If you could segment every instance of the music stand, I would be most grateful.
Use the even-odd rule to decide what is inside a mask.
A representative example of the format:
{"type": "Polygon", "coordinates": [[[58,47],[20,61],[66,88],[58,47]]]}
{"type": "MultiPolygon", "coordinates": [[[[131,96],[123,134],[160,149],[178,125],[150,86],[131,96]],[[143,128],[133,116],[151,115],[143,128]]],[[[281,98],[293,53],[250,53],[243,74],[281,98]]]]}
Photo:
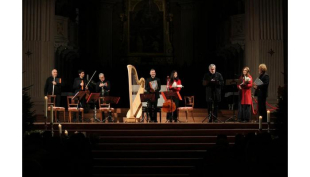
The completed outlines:
{"type": "Polygon", "coordinates": [[[111,114],[111,109],[110,105],[113,104],[118,104],[118,103],[120,99],[120,97],[104,96],[106,97],[103,97],[104,102],[107,104],[109,104],[109,113],[108,117],[103,120],[104,123],[108,118],[109,123],[111,119],[111,122],[115,121],[114,120],[111,114]]]}
{"type": "MultiPolygon", "coordinates": [[[[169,91],[165,91],[161,93],[165,94],[164,95],[166,99],[167,98],[171,100],[170,110],[172,114],[171,116],[173,120],[173,115],[172,108],[173,98],[179,98],[177,99],[181,100],[180,97],[180,96],[177,92],[169,91]]],[[[179,121],[180,122],[178,118],[177,117],[177,121],[179,121]]],[[[167,122],[170,120],[165,121],[167,122]]]]}
{"type": "MultiPolygon", "coordinates": [[[[235,102],[234,101],[235,93],[234,95],[235,91],[233,90],[233,96],[232,94],[233,98],[232,108],[233,110],[233,115],[223,122],[226,122],[230,120],[233,120],[235,123],[236,119],[234,118],[236,118],[234,106],[235,102]]],[[[226,85],[229,85],[236,86],[235,88],[237,88],[237,82],[236,79],[231,79],[233,80],[226,80],[226,85]]],[[[234,87],[232,88],[234,89],[234,87]]]]}
{"type": "MultiPolygon", "coordinates": [[[[216,93],[215,88],[215,86],[219,85],[219,81],[217,80],[212,80],[208,82],[211,84],[209,84],[211,88],[211,90],[213,97],[212,95],[212,100],[211,104],[213,105],[213,109],[211,105],[211,119],[216,118],[216,120],[219,122],[223,122],[220,120],[213,114],[214,110],[215,102],[217,101],[216,98],[215,91],[216,93]]],[[[210,117],[208,116],[202,121],[202,123],[207,119],[210,117]]],[[[209,109],[208,112],[210,112],[209,109]]],[[[212,122],[214,122],[213,120],[212,122]]]]}
{"type": "Polygon", "coordinates": [[[81,99],[85,96],[86,92],[84,91],[80,91],[76,93],[72,99],[75,100],[79,101],[78,102],[77,106],[79,118],[80,120],[80,110],[81,104],[80,106],[81,102],[80,103],[81,99]]]}
{"type": "MultiPolygon", "coordinates": [[[[147,122],[149,122],[149,116],[148,118],[149,113],[149,109],[153,109],[151,108],[149,108],[149,104],[148,103],[151,102],[155,102],[155,94],[153,93],[143,93],[145,94],[140,94],[140,98],[141,102],[147,102],[147,118],[147,122]]],[[[142,123],[144,120],[144,115],[141,117],[143,117],[141,121],[142,123]]],[[[154,109],[155,113],[156,111],[156,109],[154,109]]],[[[156,112],[156,117],[157,117],[157,113],[156,112]]]]}
{"type": "Polygon", "coordinates": [[[90,103],[88,102],[93,101],[94,107],[94,120],[98,121],[101,122],[99,121],[101,120],[97,119],[96,114],[97,112],[96,107],[96,103],[100,96],[100,93],[91,93],[89,97],[86,102],[86,103],[90,103]]]}

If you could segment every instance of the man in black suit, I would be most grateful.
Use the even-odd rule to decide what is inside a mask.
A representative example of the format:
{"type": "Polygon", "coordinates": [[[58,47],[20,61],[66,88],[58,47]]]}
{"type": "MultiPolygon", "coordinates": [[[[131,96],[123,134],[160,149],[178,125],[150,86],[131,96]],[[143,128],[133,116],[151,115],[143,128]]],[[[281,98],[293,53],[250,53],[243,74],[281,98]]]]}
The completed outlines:
{"type": "Polygon", "coordinates": [[[267,119],[267,114],[266,103],[266,99],[268,96],[269,77],[270,76],[266,73],[267,69],[267,68],[265,64],[260,64],[259,67],[259,79],[264,83],[261,85],[255,85],[255,83],[254,82],[255,95],[258,99],[258,111],[260,116],[262,116],[264,122],[265,121],[266,123],[267,119]]]}
{"type": "MultiPolygon", "coordinates": [[[[53,69],[51,73],[51,76],[47,78],[44,89],[44,92],[45,96],[50,95],[56,95],[55,105],[53,106],[60,107],[61,95],[61,78],[58,77],[58,73],[56,69],[53,69]],[[54,86],[54,90],[53,88],[54,86]]],[[[59,122],[59,114],[57,114],[57,122],[59,122]]]]}
{"type": "Polygon", "coordinates": [[[61,90],[61,80],[58,76],[58,73],[56,69],[53,69],[51,73],[52,74],[51,76],[47,78],[44,89],[44,92],[45,96],[50,95],[56,95],[55,106],[59,107],[60,106],[61,90]],[[53,90],[53,86],[54,88],[54,93],[53,90]]]}
{"type": "Polygon", "coordinates": [[[156,72],[155,69],[151,69],[150,72],[151,77],[146,80],[145,85],[145,91],[146,89],[147,93],[151,93],[155,94],[155,102],[148,102],[148,108],[150,115],[151,121],[153,122],[157,122],[157,115],[156,113],[158,100],[159,96],[159,92],[161,87],[161,83],[159,78],[155,77],[156,76],[156,72]]]}
{"type": "Polygon", "coordinates": [[[99,74],[99,78],[100,82],[99,80],[96,84],[96,93],[100,93],[101,98],[102,97],[105,96],[109,96],[110,90],[110,82],[107,80],[105,80],[105,77],[103,73],[101,73],[99,74]]]}
{"type": "MultiPolygon", "coordinates": [[[[85,74],[84,70],[79,70],[78,73],[79,75],[80,76],[74,79],[73,88],[75,94],[80,91],[84,91],[88,89],[88,87],[86,87],[87,81],[85,77],[84,78],[85,74]]],[[[84,108],[86,103],[85,96],[80,100],[80,105],[78,106],[84,108]]],[[[82,121],[81,118],[81,112],[79,116],[79,120],[80,122],[82,121]]],[[[75,119],[75,115],[74,113],[73,120],[73,121],[77,121],[75,119]]],[[[84,111],[85,113],[85,110],[84,111]]]]}
{"type": "Polygon", "coordinates": [[[209,72],[205,74],[203,80],[203,84],[206,88],[206,98],[208,109],[208,116],[209,122],[213,122],[211,121],[217,122],[218,103],[221,101],[221,87],[222,87],[224,83],[222,75],[218,72],[216,72],[216,67],[214,64],[210,64],[209,67],[209,72]],[[212,104],[214,108],[213,111],[213,115],[215,116],[212,116],[212,104]]]}

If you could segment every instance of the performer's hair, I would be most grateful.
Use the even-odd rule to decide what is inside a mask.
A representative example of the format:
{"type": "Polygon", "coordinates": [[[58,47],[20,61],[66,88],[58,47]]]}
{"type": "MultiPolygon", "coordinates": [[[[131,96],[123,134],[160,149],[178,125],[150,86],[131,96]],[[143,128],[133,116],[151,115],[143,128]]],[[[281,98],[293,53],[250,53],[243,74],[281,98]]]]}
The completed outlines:
{"type": "Polygon", "coordinates": [[[170,85],[172,85],[174,81],[174,79],[179,80],[179,76],[178,75],[175,79],[174,77],[174,73],[178,71],[174,70],[171,72],[170,79],[170,85]]]}
{"type": "Polygon", "coordinates": [[[152,68],[151,70],[150,68],[150,72],[154,70],[154,71],[156,70],[152,68]]]}
{"type": "Polygon", "coordinates": [[[101,73],[100,72],[99,77],[102,75],[105,76],[103,75],[105,74],[101,73]]]}
{"type": "Polygon", "coordinates": [[[267,68],[266,64],[263,63],[259,65],[259,68],[264,72],[268,71],[267,70],[267,68]]]}
{"type": "MultiPolygon", "coordinates": [[[[246,68],[247,72],[246,76],[248,77],[250,75],[250,71],[249,67],[245,66],[247,67],[244,67],[242,71],[244,70],[245,70],[246,68]]],[[[242,76],[243,76],[243,72],[242,72],[242,76]]]]}
{"type": "Polygon", "coordinates": [[[81,74],[83,71],[85,74],[85,71],[83,70],[78,70],[78,74],[81,74]]]}
{"type": "Polygon", "coordinates": [[[209,70],[211,67],[215,67],[216,69],[216,65],[214,64],[210,64],[209,66],[209,70]]]}

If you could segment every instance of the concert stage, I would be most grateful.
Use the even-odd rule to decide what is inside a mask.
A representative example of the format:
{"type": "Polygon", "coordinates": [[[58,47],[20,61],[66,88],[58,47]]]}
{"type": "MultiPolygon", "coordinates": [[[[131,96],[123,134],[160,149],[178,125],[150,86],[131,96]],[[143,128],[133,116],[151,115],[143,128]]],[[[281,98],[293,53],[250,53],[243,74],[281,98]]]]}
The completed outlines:
{"type": "MultiPolygon", "coordinates": [[[[155,176],[172,176],[176,177],[191,176],[199,169],[204,157],[209,149],[215,146],[218,134],[226,134],[230,148],[234,145],[236,134],[258,133],[258,123],[236,123],[232,122],[222,123],[203,123],[197,121],[196,123],[187,123],[183,122],[179,123],[112,123],[62,123],[62,131],[66,130],[69,132],[69,136],[75,132],[85,132],[87,137],[98,137],[98,143],[92,148],[93,162],[93,176],[105,176],[109,177],[116,176],[144,176],[148,177],[155,176]]],[[[40,130],[51,129],[49,121],[45,127],[45,122],[36,122],[34,128],[40,130]]],[[[59,135],[57,122],[53,126],[55,136],[59,135]]],[[[267,131],[267,124],[263,122],[263,132],[267,131]]],[[[275,131],[273,122],[270,127],[271,131],[275,131]]]]}

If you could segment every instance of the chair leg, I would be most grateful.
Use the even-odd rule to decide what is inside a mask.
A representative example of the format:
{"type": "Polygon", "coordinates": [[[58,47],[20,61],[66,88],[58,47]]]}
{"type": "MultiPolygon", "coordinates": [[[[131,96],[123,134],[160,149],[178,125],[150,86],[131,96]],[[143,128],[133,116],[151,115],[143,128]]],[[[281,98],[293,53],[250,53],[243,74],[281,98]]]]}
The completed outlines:
{"type": "Polygon", "coordinates": [[[103,118],[102,115],[102,111],[99,110],[100,117],[101,123],[103,118]]]}
{"type": "Polygon", "coordinates": [[[192,117],[194,122],[195,122],[193,114],[193,111],[191,111],[192,117]]]}
{"type": "Polygon", "coordinates": [[[63,111],[64,117],[64,123],[66,121],[65,118],[65,110],[63,111]]]}
{"type": "Polygon", "coordinates": [[[84,115],[84,109],[82,112],[82,121],[83,123],[84,115]]]}
{"type": "Polygon", "coordinates": [[[54,123],[55,122],[59,121],[57,119],[57,112],[59,111],[54,111],[55,113],[55,118],[54,121],[55,119],[54,123]]]}
{"type": "Polygon", "coordinates": [[[72,123],[71,122],[71,111],[68,111],[68,117],[69,115],[68,122],[72,123]]]}
{"type": "Polygon", "coordinates": [[[188,122],[188,111],[187,110],[185,111],[186,117],[186,122],[188,122]]]}

